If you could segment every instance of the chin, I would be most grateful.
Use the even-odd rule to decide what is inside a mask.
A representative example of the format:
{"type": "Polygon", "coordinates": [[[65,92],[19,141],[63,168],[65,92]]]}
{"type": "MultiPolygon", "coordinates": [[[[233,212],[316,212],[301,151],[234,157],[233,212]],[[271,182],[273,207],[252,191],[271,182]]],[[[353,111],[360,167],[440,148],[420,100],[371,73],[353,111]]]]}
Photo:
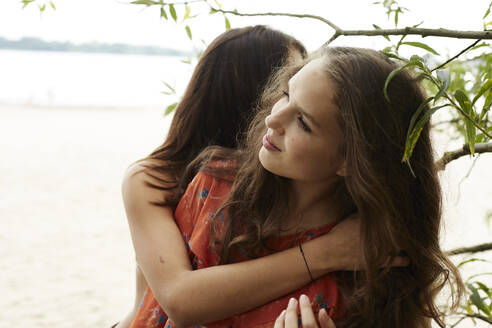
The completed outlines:
{"type": "Polygon", "coordinates": [[[269,151],[265,149],[262,147],[259,152],[259,160],[263,168],[267,171],[275,175],[279,176],[286,177],[281,171],[283,171],[278,167],[278,163],[270,156],[269,151]]]}
{"type": "Polygon", "coordinates": [[[258,155],[259,161],[265,170],[269,171],[270,173],[277,174],[274,169],[275,167],[272,162],[271,158],[269,158],[268,150],[264,149],[264,147],[263,146],[260,150],[258,155]]]}

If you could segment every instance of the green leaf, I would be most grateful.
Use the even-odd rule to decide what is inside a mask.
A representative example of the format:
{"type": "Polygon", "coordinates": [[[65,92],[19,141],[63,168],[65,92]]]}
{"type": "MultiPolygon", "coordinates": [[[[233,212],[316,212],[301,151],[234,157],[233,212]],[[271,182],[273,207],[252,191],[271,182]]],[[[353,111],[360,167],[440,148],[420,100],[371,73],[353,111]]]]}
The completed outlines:
{"type": "Polygon", "coordinates": [[[176,94],[176,91],[175,90],[171,85],[164,81],[160,81],[174,94],[176,94]]]}
{"type": "Polygon", "coordinates": [[[490,79],[489,79],[482,85],[477,93],[474,98],[471,105],[473,106],[480,97],[486,92],[492,90],[492,78],[490,79]]]}
{"type": "Polygon", "coordinates": [[[477,288],[474,287],[473,284],[467,284],[467,286],[471,293],[469,297],[469,298],[473,305],[475,305],[479,310],[483,312],[489,316],[491,315],[491,313],[487,306],[480,295],[477,288]]]}
{"type": "Polygon", "coordinates": [[[491,263],[486,260],[478,258],[470,258],[472,259],[465,260],[459,263],[457,266],[459,268],[464,265],[468,263],[475,262],[482,262],[491,263]]]}
{"type": "Polygon", "coordinates": [[[36,0],[24,0],[22,1],[23,3],[23,8],[24,8],[31,3],[35,1],[36,0]]]}
{"type": "Polygon", "coordinates": [[[437,75],[438,79],[442,82],[442,85],[439,91],[435,97],[434,100],[434,104],[436,104],[436,103],[441,96],[446,92],[450,84],[450,77],[449,70],[447,69],[445,70],[439,70],[437,71],[437,75]]]}
{"type": "Polygon", "coordinates": [[[414,63],[414,66],[418,66],[420,68],[424,71],[426,71],[426,67],[424,63],[424,59],[421,57],[417,55],[412,55],[410,58],[410,62],[414,63]]]}
{"type": "Polygon", "coordinates": [[[53,10],[56,10],[55,4],[51,1],[50,0],[50,4],[53,10]]]}
{"type": "Polygon", "coordinates": [[[483,47],[489,46],[489,44],[485,42],[482,43],[477,45],[471,48],[470,51],[483,47]]]}
{"type": "Polygon", "coordinates": [[[457,90],[454,95],[464,113],[468,115],[471,118],[469,119],[465,117],[465,136],[466,142],[469,146],[471,155],[474,156],[474,143],[476,134],[475,127],[472,121],[469,121],[475,119],[474,111],[473,111],[471,103],[467,95],[461,90],[457,90]]]}
{"type": "MultiPolygon", "coordinates": [[[[489,139],[484,133],[480,133],[476,136],[475,143],[480,143],[488,141],[489,139]]],[[[487,132],[485,133],[491,134],[492,132],[492,125],[485,130],[487,132]]]]}
{"type": "Polygon", "coordinates": [[[152,0],[134,0],[136,1],[132,1],[131,4],[143,4],[147,6],[150,6],[156,4],[156,2],[152,0]]]}
{"type": "Polygon", "coordinates": [[[489,6],[484,15],[482,19],[484,19],[490,14],[492,5],[492,1],[489,5],[489,6]]]}
{"type": "Polygon", "coordinates": [[[489,288],[484,284],[482,282],[476,281],[475,283],[477,284],[479,289],[485,292],[490,299],[492,296],[492,289],[489,288]]]}
{"type": "Polygon", "coordinates": [[[171,15],[171,16],[176,23],[177,21],[177,16],[176,11],[173,4],[169,4],[169,11],[171,15]]]}
{"type": "MultiPolygon", "coordinates": [[[[406,142],[405,148],[404,155],[401,162],[409,162],[415,146],[425,125],[433,114],[439,109],[449,106],[449,104],[445,104],[440,106],[432,107],[422,115],[409,135],[406,142]]],[[[426,106],[425,102],[430,102],[432,97],[427,99],[424,103],[420,105],[418,109],[412,118],[413,119],[418,117],[417,113],[420,109],[421,112],[426,106]]]]}
{"type": "Polygon", "coordinates": [[[389,96],[388,95],[387,90],[389,83],[393,78],[394,76],[403,70],[411,65],[411,63],[407,63],[406,65],[399,67],[393,70],[388,76],[385,82],[383,90],[384,95],[387,101],[390,102],[389,96]]]}
{"type": "Polygon", "coordinates": [[[214,0],[214,1],[220,10],[222,7],[222,5],[216,0],[214,0]]]}
{"type": "MultiPolygon", "coordinates": [[[[434,97],[429,97],[421,103],[411,118],[407,132],[406,140],[406,144],[407,144],[412,131],[413,131],[415,124],[415,123],[423,110],[433,98],[434,97]]],[[[404,156],[402,160],[403,161],[407,160],[405,156],[404,156]]],[[[407,151],[406,149],[405,152],[407,151]]]]}
{"type": "Polygon", "coordinates": [[[390,58],[402,61],[406,62],[405,61],[407,60],[403,58],[396,55],[392,53],[386,52],[383,51],[382,53],[386,56],[390,58]]]}
{"type": "Polygon", "coordinates": [[[166,116],[172,113],[175,109],[178,103],[176,102],[168,106],[167,107],[165,111],[165,116],[166,116]]]}
{"type": "Polygon", "coordinates": [[[160,10],[160,16],[166,20],[168,20],[168,17],[164,7],[161,7],[160,10]]]}
{"type": "Polygon", "coordinates": [[[191,64],[191,60],[189,59],[181,59],[183,60],[179,60],[183,63],[189,65],[191,64]]]}
{"type": "Polygon", "coordinates": [[[191,8],[187,5],[185,5],[185,14],[183,18],[183,21],[189,18],[190,18],[190,14],[191,8]]]}
{"type": "Polygon", "coordinates": [[[440,55],[434,49],[427,45],[423,43],[419,42],[403,42],[401,43],[407,45],[420,48],[428,51],[436,55],[440,55]]]}
{"type": "Polygon", "coordinates": [[[191,41],[192,39],[192,33],[190,28],[187,24],[185,27],[185,28],[187,35],[188,36],[191,41]]]}
{"type": "MultiPolygon", "coordinates": [[[[378,30],[382,30],[381,29],[378,25],[374,24],[373,23],[373,27],[378,30]]],[[[391,41],[389,37],[390,36],[384,35],[382,35],[386,40],[391,41]]]]}
{"type": "Polygon", "coordinates": [[[424,67],[420,57],[416,56],[412,56],[407,64],[404,65],[396,68],[389,74],[385,82],[383,90],[384,95],[387,101],[390,102],[390,100],[387,91],[388,86],[390,82],[396,74],[409,67],[414,66],[418,66],[422,68],[424,67]]]}
{"type": "Polygon", "coordinates": [[[224,15],[225,21],[225,26],[226,30],[229,30],[231,27],[231,25],[227,17],[224,15]]]}
{"type": "Polygon", "coordinates": [[[479,120],[482,120],[488,112],[490,109],[492,105],[492,90],[488,95],[485,100],[484,105],[481,112],[479,120]]]}

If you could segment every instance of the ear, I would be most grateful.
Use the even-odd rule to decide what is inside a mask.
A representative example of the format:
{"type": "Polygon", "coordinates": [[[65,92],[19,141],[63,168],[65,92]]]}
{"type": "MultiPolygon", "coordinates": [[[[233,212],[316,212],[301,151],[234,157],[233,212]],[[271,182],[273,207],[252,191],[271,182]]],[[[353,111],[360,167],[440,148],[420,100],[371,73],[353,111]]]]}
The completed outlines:
{"type": "Polygon", "coordinates": [[[343,177],[347,176],[346,165],[346,161],[343,161],[343,162],[340,166],[338,170],[337,169],[336,174],[343,177]]]}

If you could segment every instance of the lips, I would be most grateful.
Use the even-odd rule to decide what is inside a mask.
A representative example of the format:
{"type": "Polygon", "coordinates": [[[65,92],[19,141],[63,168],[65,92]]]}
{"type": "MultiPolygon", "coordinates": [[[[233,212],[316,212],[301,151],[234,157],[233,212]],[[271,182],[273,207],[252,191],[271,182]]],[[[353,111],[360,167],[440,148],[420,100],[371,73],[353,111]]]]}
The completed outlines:
{"type": "Polygon", "coordinates": [[[274,151],[282,151],[274,144],[273,144],[267,134],[265,134],[265,136],[263,138],[263,145],[267,150],[274,151]]]}

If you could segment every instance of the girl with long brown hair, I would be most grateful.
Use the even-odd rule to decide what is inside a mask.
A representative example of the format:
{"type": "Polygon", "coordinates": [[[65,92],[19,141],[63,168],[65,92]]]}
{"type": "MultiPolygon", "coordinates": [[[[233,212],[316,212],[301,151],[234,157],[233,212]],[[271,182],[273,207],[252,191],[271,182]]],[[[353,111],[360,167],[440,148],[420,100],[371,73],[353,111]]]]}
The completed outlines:
{"type": "MultiPolygon", "coordinates": [[[[130,167],[123,183],[123,197],[138,263],[135,306],[118,327],[160,327],[164,325],[167,311],[178,313],[189,320],[203,320],[203,313],[212,314],[216,318],[223,318],[262,304],[295,289],[310,281],[297,249],[292,249],[260,260],[209,270],[193,271],[180,233],[173,218],[173,212],[191,177],[184,174],[185,167],[208,145],[235,148],[249,122],[255,103],[271,72],[286,63],[302,59],[306,53],[304,47],[295,39],[278,31],[262,26],[228,30],[214,40],[201,57],[183,97],[175,112],[166,141],[151,154],[130,167]],[[184,305],[182,293],[177,292],[183,284],[195,292],[207,296],[207,303],[195,297],[184,305]],[[223,304],[231,303],[226,291],[242,297],[243,303],[239,302],[231,309],[224,308],[223,304]],[[265,291],[249,299],[250,289],[260,288],[265,291]],[[271,272],[255,279],[251,279],[251,272],[261,273],[266,271],[271,272]],[[286,281],[275,289],[264,288],[280,280],[286,281]],[[223,279],[233,278],[234,282],[224,287],[223,279]],[[272,267],[284,269],[278,272],[272,271],[272,267]]],[[[324,273],[337,269],[355,268],[358,260],[345,252],[337,251],[335,255],[323,254],[321,250],[328,247],[337,250],[357,245],[350,236],[357,233],[354,221],[341,226],[328,238],[318,238],[305,247],[312,256],[312,265],[324,273]]]]}
{"type": "MultiPolygon", "coordinates": [[[[388,87],[389,101],[383,96],[383,87],[387,77],[397,66],[382,54],[372,50],[340,47],[323,49],[301,66],[281,70],[272,81],[263,96],[260,109],[252,123],[243,149],[239,151],[214,148],[206,150],[189,167],[192,173],[199,166],[199,172],[190,184],[175,212],[176,221],[189,248],[189,254],[198,269],[260,257],[298,244],[312,281],[296,292],[244,314],[207,326],[212,327],[270,327],[291,298],[304,294],[311,298],[316,311],[327,308],[339,327],[430,327],[431,319],[443,327],[442,314],[435,302],[436,294],[449,282],[452,304],[456,306],[462,293],[462,284],[457,270],[440,248],[441,196],[430,138],[430,124],[425,126],[415,147],[411,161],[413,172],[401,161],[408,127],[414,113],[425,100],[423,92],[414,78],[405,70],[395,76],[388,87]],[[319,271],[310,268],[311,257],[302,250],[310,236],[326,233],[335,224],[353,214],[360,218],[360,234],[362,270],[356,273],[339,272],[320,278],[319,271]],[[399,268],[385,267],[389,260],[402,253],[410,259],[410,265],[399,268]]],[[[217,318],[214,313],[201,322],[181,316],[170,306],[168,315],[178,327],[211,321],[217,318]]],[[[195,297],[192,291],[185,289],[189,298],[195,297]]],[[[231,295],[231,303],[242,302],[231,295]]]]}

